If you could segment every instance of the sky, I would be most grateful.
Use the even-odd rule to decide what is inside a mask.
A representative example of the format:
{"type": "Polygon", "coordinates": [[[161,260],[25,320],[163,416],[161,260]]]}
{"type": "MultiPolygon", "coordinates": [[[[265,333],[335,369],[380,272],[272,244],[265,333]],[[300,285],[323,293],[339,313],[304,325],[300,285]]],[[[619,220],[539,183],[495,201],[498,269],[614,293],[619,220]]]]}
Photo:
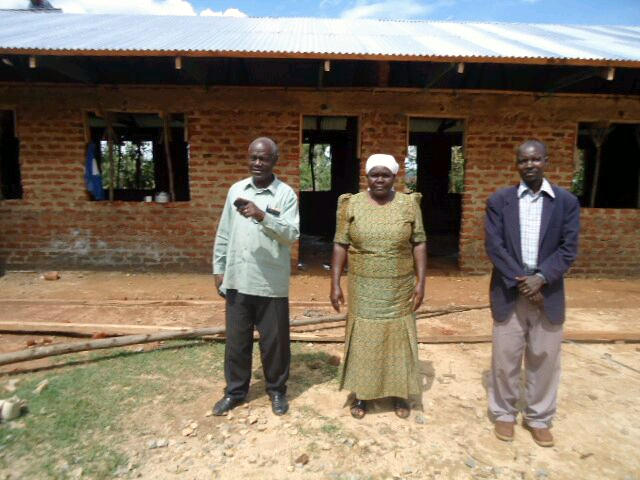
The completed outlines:
{"type": "MultiPolygon", "coordinates": [[[[68,13],[114,13],[137,14],[192,15],[265,16],[351,18],[374,18],[424,20],[478,21],[536,23],[607,24],[640,25],[640,0],[271,0],[267,1],[241,0],[49,0],[53,5],[68,13]]],[[[26,8],[29,0],[0,0],[0,8],[26,8]]]]}

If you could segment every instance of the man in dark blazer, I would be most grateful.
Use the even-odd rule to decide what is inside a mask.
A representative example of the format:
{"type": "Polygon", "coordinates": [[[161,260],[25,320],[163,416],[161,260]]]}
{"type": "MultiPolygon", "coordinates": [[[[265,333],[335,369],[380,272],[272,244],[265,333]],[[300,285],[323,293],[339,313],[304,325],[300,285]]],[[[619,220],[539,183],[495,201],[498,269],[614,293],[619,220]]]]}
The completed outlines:
{"type": "Polygon", "coordinates": [[[577,198],[566,190],[549,183],[543,175],[548,162],[547,148],[543,142],[529,139],[517,148],[516,166],[521,178],[521,184],[496,191],[487,201],[485,228],[485,247],[493,266],[490,287],[490,300],[493,319],[493,334],[491,380],[489,388],[489,410],[495,423],[495,434],[501,440],[512,441],[518,410],[515,403],[518,402],[522,360],[524,355],[526,380],[524,420],[523,425],[530,431],[535,442],[541,446],[552,446],[554,442],[550,429],[552,419],[555,412],[560,369],[560,348],[562,340],[562,327],[565,317],[564,275],[576,257],[578,248],[579,220],[580,207],[577,198]]]}

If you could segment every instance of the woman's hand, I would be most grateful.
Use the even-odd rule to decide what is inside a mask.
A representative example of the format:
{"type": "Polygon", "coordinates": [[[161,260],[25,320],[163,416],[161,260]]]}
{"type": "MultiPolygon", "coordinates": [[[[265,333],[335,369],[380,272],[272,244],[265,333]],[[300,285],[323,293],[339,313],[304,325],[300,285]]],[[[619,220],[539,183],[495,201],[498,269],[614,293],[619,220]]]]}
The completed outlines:
{"type": "Polygon", "coordinates": [[[338,243],[334,243],[331,265],[331,279],[330,300],[333,307],[337,312],[340,312],[340,304],[345,305],[344,297],[340,285],[340,277],[344,269],[347,258],[347,253],[348,245],[338,243]]]}
{"type": "Polygon", "coordinates": [[[413,303],[413,311],[415,312],[421,305],[424,299],[425,289],[426,267],[427,263],[426,242],[421,242],[413,245],[413,254],[416,277],[416,286],[414,290],[413,303]]]}
{"type": "Polygon", "coordinates": [[[414,290],[413,301],[413,311],[416,312],[421,305],[423,301],[425,292],[425,286],[424,282],[417,282],[416,286],[414,290]]]}
{"type": "Polygon", "coordinates": [[[333,285],[332,283],[330,294],[330,300],[333,307],[337,312],[340,312],[340,304],[344,305],[345,301],[340,285],[333,285]]]}

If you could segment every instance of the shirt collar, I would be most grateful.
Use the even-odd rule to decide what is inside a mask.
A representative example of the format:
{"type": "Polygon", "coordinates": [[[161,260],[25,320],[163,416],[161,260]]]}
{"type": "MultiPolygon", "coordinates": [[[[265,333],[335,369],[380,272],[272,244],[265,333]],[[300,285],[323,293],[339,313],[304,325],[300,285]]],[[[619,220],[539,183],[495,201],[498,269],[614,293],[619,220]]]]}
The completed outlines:
{"type": "MultiPolygon", "coordinates": [[[[539,193],[544,192],[552,198],[555,198],[555,194],[551,186],[550,182],[545,178],[543,178],[541,188],[539,193]]],[[[518,187],[517,194],[518,198],[522,198],[523,195],[527,192],[533,193],[529,187],[522,181],[521,181],[518,187]]]]}
{"type": "Polygon", "coordinates": [[[254,183],[252,177],[247,178],[243,187],[243,190],[246,190],[248,188],[254,188],[257,192],[268,191],[275,196],[278,187],[281,182],[274,173],[274,178],[272,182],[267,187],[263,188],[257,187],[254,183]]]}

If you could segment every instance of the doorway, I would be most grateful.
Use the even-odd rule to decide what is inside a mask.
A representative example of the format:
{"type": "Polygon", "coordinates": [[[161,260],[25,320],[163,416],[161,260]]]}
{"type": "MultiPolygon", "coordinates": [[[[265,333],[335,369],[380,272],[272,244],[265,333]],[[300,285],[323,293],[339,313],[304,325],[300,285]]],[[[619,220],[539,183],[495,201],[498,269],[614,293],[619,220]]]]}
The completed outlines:
{"type": "Polygon", "coordinates": [[[407,189],[422,193],[422,209],[425,228],[427,235],[427,248],[430,268],[443,269],[458,268],[458,263],[462,199],[464,184],[464,121],[458,119],[436,118],[410,118],[408,154],[405,165],[406,173],[405,185],[407,189]]]}
{"type": "Polygon", "coordinates": [[[336,209],[338,196],[344,193],[357,193],[359,189],[359,160],[357,156],[358,136],[358,118],[345,116],[304,116],[302,123],[302,141],[300,161],[300,228],[301,232],[300,249],[300,269],[325,268],[330,259],[336,225],[336,209]]]}

